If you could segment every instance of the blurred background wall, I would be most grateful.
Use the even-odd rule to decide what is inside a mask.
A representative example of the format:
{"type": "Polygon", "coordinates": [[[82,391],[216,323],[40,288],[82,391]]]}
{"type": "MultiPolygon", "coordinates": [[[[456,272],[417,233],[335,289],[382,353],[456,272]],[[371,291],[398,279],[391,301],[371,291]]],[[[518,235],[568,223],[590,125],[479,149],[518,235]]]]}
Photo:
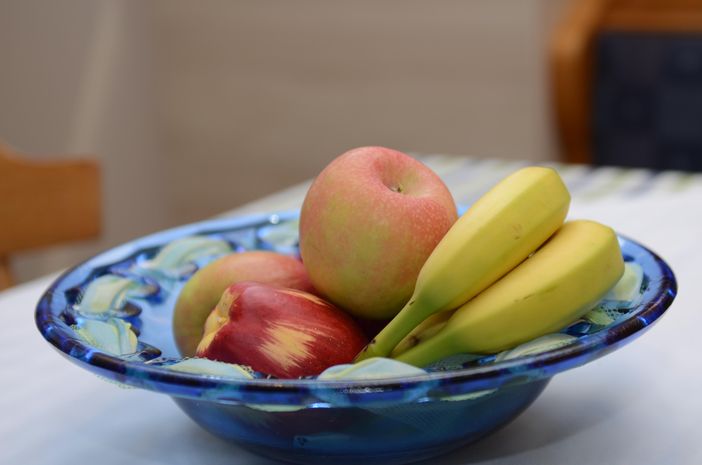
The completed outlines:
{"type": "Polygon", "coordinates": [[[314,176],[335,156],[357,145],[384,145],[407,151],[540,160],[557,159],[546,63],[548,37],[567,0],[475,0],[326,2],[307,0],[287,2],[269,0],[192,2],[188,1],[0,0],[0,138],[20,152],[39,158],[88,153],[100,159],[103,167],[104,236],[98,241],[21,255],[13,263],[20,280],[65,267],[96,251],[152,231],[217,214],[314,176]]]}

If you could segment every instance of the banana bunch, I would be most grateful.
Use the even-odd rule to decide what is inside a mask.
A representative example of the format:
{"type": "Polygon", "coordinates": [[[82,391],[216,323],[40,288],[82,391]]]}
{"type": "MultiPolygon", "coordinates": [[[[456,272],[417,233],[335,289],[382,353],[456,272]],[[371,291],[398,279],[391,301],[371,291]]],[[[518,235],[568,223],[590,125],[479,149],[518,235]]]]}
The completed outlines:
{"type": "Polygon", "coordinates": [[[397,360],[417,366],[425,366],[444,357],[461,352],[480,354],[496,353],[511,348],[535,338],[561,329],[584,314],[614,286],[624,272],[624,264],[616,235],[610,228],[592,221],[579,220],[566,222],[548,242],[516,268],[476,297],[456,310],[437,334],[397,356],[397,360]]]}
{"type": "Polygon", "coordinates": [[[529,166],[505,178],[482,197],[456,222],[429,257],[419,274],[413,295],[405,306],[357,357],[357,361],[376,356],[389,356],[420,367],[455,353],[493,353],[510,348],[544,334],[560,329],[583,314],[613,286],[622,275],[624,267],[617,237],[610,228],[591,221],[573,221],[563,224],[569,207],[570,195],[556,170],[529,166]]]}

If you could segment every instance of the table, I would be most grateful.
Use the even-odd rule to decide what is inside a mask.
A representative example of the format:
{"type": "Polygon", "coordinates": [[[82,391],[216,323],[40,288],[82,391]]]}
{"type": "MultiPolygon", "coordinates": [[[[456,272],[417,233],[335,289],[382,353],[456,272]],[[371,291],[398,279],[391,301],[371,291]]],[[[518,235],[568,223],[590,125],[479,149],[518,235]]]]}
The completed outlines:
{"type": "MultiPolygon", "coordinates": [[[[632,344],[590,364],[556,376],[541,397],[515,421],[486,440],[431,461],[435,464],[640,464],[702,464],[702,436],[697,425],[702,412],[702,367],[696,329],[702,327],[702,312],[693,294],[702,287],[702,246],[702,175],[557,165],[573,194],[570,218],[590,218],[613,226],[618,232],[637,239],[664,257],[677,274],[680,293],[668,313],[652,329],[632,344]]],[[[41,293],[57,275],[50,275],[0,293],[0,325],[2,395],[0,401],[0,464],[72,464],[76,463],[125,464],[274,464],[204,432],[181,412],[168,397],[141,390],[119,388],[66,361],[44,341],[34,326],[33,311],[41,293]]],[[[444,179],[459,203],[469,204],[499,178],[527,163],[436,155],[419,156],[444,179]]],[[[298,208],[309,183],[304,183],[227,213],[231,215],[298,208]]]]}

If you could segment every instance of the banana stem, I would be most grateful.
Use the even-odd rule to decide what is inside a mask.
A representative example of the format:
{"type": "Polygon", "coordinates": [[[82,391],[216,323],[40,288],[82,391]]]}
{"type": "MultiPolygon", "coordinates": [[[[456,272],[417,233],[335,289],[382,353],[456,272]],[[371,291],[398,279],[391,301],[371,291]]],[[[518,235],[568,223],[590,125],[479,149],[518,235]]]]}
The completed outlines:
{"type": "Polygon", "coordinates": [[[442,330],[454,312],[452,311],[445,311],[432,314],[417,326],[394,347],[390,354],[390,358],[395,358],[402,353],[407,351],[422,342],[432,337],[442,330]]]}
{"type": "Polygon", "coordinates": [[[422,342],[416,346],[394,358],[397,360],[421,368],[441,359],[453,355],[458,352],[450,343],[451,338],[447,336],[440,331],[438,334],[422,342]]]}
{"type": "Polygon", "coordinates": [[[413,297],[398,313],[355,358],[355,362],[359,362],[374,357],[387,357],[401,340],[426,318],[426,313],[425,308],[418,300],[413,297]]]}

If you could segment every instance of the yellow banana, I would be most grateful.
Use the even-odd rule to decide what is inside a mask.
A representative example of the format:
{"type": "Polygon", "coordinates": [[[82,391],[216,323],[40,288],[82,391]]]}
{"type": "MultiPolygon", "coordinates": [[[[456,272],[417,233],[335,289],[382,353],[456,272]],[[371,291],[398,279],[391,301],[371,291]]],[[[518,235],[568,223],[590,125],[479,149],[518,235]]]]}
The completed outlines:
{"type": "Polygon", "coordinates": [[[571,196],[556,170],[542,167],[528,167],[519,170],[506,177],[473,204],[450,229],[432,252],[419,273],[413,295],[405,306],[357,357],[357,361],[377,356],[387,356],[396,345],[413,329],[432,314],[456,308],[469,300],[520,263],[550,237],[562,225],[568,210],[571,196]]]}
{"type": "Polygon", "coordinates": [[[494,353],[511,348],[532,339],[561,329],[584,314],[616,284],[624,272],[624,265],[618,239],[611,228],[592,221],[579,220],[568,222],[545,244],[534,254],[501,279],[470,301],[456,310],[439,333],[398,356],[397,360],[421,367],[440,359],[458,353],[472,353],[479,354],[494,353]]]}

